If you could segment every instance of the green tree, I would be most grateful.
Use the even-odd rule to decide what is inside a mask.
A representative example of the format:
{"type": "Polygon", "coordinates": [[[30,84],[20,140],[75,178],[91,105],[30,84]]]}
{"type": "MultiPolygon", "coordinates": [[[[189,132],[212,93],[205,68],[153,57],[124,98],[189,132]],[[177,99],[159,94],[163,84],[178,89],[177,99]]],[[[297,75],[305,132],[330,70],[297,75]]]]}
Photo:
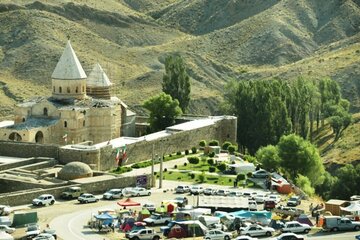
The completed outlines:
{"type": "Polygon", "coordinates": [[[300,174],[296,177],[295,182],[296,185],[301,189],[308,195],[310,196],[314,195],[315,191],[315,190],[312,186],[312,185],[310,181],[307,177],[300,174]]]}
{"type": "Polygon", "coordinates": [[[184,113],[189,104],[191,88],[190,83],[190,79],[187,73],[186,74],[186,69],[184,61],[182,57],[178,55],[171,55],[165,58],[165,73],[163,76],[163,82],[162,84],[163,92],[172,96],[173,99],[177,99],[179,101],[179,105],[184,113]]]}
{"type": "Polygon", "coordinates": [[[292,134],[285,136],[281,137],[280,141],[277,146],[278,148],[278,153],[281,160],[280,164],[283,169],[287,171],[294,181],[298,175],[302,175],[308,177],[311,182],[314,186],[321,184],[324,179],[320,177],[325,173],[325,172],[322,160],[320,156],[316,147],[308,141],[294,134],[292,134]]]}
{"type": "Polygon", "coordinates": [[[351,165],[353,164],[348,164],[343,167],[338,169],[336,172],[337,180],[333,186],[331,193],[331,197],[334,198],[344,199],[348,199],[353,195],[359,191],[360,173],[360,163],[355,166],[351,165]]]}
{"type": "Polygon", "coordinates": [[[151,131],[153,132],[165,129],[165,128],[174,124],[176,117],[181,115],[182,113],[181,109],[180,109],[178,100],[173,100],[171,96],[164,93],[160,93],[160,94],[153,97],[145,101],[143,105],[146,109],[150,111],[150,115],[149,120],[151,131]]]}
{"type": "Polygon", "coordinates": [[[257,160],[261,163],[264,169],[271,170],[277,170],[280,166],[281,160],[278,154],[278,150],[276,146],[270,145],[269,145],[265,147],[262,147],[257,151],[255,157],[256,155],[257,160]]]}

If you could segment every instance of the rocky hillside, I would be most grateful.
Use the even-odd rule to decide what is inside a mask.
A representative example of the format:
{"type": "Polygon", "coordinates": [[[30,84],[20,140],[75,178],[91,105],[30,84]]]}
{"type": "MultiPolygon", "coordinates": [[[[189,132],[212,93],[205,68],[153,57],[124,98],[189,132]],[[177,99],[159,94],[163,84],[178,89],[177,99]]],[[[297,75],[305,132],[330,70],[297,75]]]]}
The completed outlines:
{"type": "Polygon", "coordinates": [[[95,62],[100,62],[116,86],[116,94],[136,110],[141,111],[140,105],[148,97],[161,91],[164,58],[168,53],[180,52],[186,59],[189,72],[192,78],[192,97],[189,112],[197,114],[217,114],[218,104],[222,99],[222,90],[228,79],[257,79],[278,77],[285,80],[302,76],[312,78],[330,77],[337,80],[343,87],[343,95],[351,101],[354,113],[360,110],[360,0],[267,0],[125,0],[61,0],[1,0],[0,7],[0,114],[3,118],[10,114],[15,103],[34,95],[50,95],[51,81],[50,76],[65,45],[67,36],[71,37],[72,44],[87,73],[95,62]]]}

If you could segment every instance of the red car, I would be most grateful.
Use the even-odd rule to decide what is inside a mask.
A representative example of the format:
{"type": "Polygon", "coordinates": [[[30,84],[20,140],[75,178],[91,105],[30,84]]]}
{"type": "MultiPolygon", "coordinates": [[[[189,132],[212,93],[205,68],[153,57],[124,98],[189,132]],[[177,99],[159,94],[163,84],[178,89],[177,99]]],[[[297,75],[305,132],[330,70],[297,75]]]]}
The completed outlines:
{"type": "Polygon", "coordinates": [[[264,210],[270,210],[275,208],[276,206],[276,205],[275,201],[271,200],[267,200],[265,201],[264,202],[264,210]]]}

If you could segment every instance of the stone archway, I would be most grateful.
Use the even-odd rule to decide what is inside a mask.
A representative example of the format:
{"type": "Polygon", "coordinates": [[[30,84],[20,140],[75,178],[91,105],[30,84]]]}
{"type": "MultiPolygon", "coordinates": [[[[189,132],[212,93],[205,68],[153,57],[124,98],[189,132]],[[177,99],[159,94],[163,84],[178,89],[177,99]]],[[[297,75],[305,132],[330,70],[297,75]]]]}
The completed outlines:
{"type": "Polygon", "coordinates": [[[9,140],[14,141],[22,141],[22,139],[21,135],[16,132],[12,132],[9,136],[9,140]]]}
{"type": "Polygon", "coordinates": [[[35,136],[35,142],[38,143],[43,143],[44,141],[44,136],[42,132],[40,131],[38,131],[35,136]]]}

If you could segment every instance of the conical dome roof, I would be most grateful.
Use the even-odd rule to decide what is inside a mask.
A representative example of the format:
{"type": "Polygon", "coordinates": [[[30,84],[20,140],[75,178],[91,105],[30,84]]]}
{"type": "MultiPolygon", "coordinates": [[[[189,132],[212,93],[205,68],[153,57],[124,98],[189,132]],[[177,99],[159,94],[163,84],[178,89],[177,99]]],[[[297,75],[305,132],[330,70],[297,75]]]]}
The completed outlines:
{"type": "Polygon", "coordinates": [[[59,60],[52,75],[53,80],[54,79],[62,79],[66,80],[79,79],[83,79],[87,78],[87,77],[74,51],[71,45],[70,41],[69,39],[62,55],[59,60]]]}
{"type": "Polygon", "coordinates": [[[98,62],[94,67],[89,76],[87,80],[87,86],[92,87],[108,87],[112,85],[108,77],[98,62]]]}

